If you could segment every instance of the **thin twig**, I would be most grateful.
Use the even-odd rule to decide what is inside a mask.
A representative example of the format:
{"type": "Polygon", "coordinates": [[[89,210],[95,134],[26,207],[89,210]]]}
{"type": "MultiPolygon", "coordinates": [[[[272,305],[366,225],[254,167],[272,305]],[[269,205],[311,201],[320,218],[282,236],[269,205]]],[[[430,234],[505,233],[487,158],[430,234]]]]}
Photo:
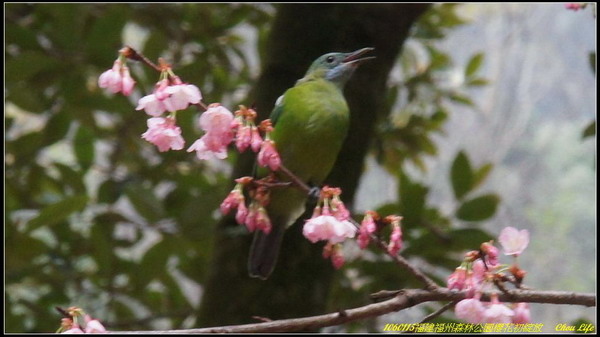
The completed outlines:
{"type": "Polygon", "coordinates": [[[288,169],[287,169],[282,163],[279,168],[279,172],[280,171],[286,175],[292,182],[296,187],[307,194],[309,194],[311,190],[311,187],[307,184],[305,183],[288,169]]]}
{"type": "Polygon", "coordinates": [[[452,301],[439,308],[439,309],[423,318],[419,323],[425,323],[434,319],[438,317],[449,309],[453,307],[457,302],[458,301],[452,301]]]}
{"type": "Polygon", "coordinates": [[[151,61],[145,56],[141,53],[137,51],[133,48],[129,46],[125,46],[121,51],[127,58],[137,61],[139,61],[147,65],[157,71],[160,72],[162,71],[162,68],[151,61]]]}

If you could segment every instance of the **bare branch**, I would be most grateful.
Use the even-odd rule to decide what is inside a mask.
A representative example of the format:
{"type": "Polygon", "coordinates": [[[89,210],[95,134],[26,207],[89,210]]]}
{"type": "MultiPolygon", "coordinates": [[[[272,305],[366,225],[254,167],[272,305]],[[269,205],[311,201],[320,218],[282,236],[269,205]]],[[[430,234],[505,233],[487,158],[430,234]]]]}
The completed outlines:
{"type": "MultiPolygon", "coordinates": [[[[396,296],[382,302],[370,304],[360,307],[322,315],[300,318],[277,320],[259,323],[195,329],[156,331],[115,331],[110,333],[137,334],[183,334],[214,333],[289,332],[333,326],[378,316],[412,307],[424,302],[439,301],[446,301],[457,302],[467,297],[465,292],[457,292],[442,288],[434,290],[427,290],[413,289],[398,291],[396,296]]],[[[596,305],[596,295],[589,293],[581,293],[554,291],[509,290],[499,296],[500,300],[506,302],[522,302],[579,305],[591,307],[596,305]]],[[[489,294],[484,294],[481,300],[489,300],[489,294]]],[[[441,309],[447,310],[450,306],[445,306],[441,309]]]]}

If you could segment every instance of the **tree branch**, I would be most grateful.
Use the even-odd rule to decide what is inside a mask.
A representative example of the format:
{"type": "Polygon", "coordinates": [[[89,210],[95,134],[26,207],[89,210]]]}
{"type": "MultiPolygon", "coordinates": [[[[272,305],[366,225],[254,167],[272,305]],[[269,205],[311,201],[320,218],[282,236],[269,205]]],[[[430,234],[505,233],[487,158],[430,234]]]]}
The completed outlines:
{"type": "MultiPolygon", "coordinates": [[[[215,333],[289,332],[333,326],[364,319],[375,317],[409,308],[425,302],[438,301],[447,301],[456,302],[466,298],[466,292],[455,292],[443,287],[435,290],[427,290],[413,289],[398,291],[396,296],[381,302],[370,304],[360,307],[322,315],[300,318],[277,320],[259,323],[195,329],[155,331],[114,331],[110,333],[137,334],[182,334],[215,333]]],[[[509,290],[504,294],[499,295],[499,299],[504,302],[522,302],[556,304],[581,305],[591,307],[596,305],[596,295],[591,293],[580,293],[556,291],[509,290]]],[[[483,294],[481,300],[489,300],[489,294],[483,294]]]]}
{"type": "MultiPolygon", "coordinates": [[[[412,265],[405,259],[401,255],[388,253],[387,244],[374,234],[371,234],[370,237],[373,242],[391,258],[398,265],[406,269],[420,281],[424,284],[426,289],[434,290],[440,287],[431,279],[417,268],[412,265]]],[[[310,187],[282,164],[278,169],[290,179],[295,186],[305,193],[310,193],[310,187]]],[[[350,217],[348,220],[353,223],[356,228],[360,228],[360,224],[350,217]]]]}

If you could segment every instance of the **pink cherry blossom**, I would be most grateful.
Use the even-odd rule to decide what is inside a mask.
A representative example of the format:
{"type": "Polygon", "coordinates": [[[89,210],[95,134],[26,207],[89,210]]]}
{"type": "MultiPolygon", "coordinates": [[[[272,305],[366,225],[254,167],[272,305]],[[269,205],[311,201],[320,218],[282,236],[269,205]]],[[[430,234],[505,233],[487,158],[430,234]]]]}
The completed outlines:
{"type": "Polygon", "coordinates": [[[333,211],[333,216],[335,216],[338,220],[342,221],[347,220],[350,218],[350,213],[341,199],[337,196],[338,195],[334,196],[331,203],[333,211]]]}
{"type": "Polygon", "coordinates": [[[86,333],[106,333],[106,330],[104,326],[96,319],[91,318],[89,315],[86,315],[85,318],[86,323],[85,330],[86,333]]]}
{"type": "Polygon", "coordinates": [[[122,92],[126,96],[130,95],[133,89],[135,82],[132,78],[130,74],[129,70],[126,65],[123,64],[120,59],[116,59],[114,63],[112,68],[102,73],[99,78],[98,83],[99,87],[108,89],[110,92],[115,93],[122,92]]]}
{"type": "Polygon", "coordinates": [[[478,284],[482,283],[485,278],[485,274],[487,270],[486,270],[484,262],[480,259],[478,259],[473,262],[472,267],[473,274],[472,276],[474,279],[476,284],[478,284]]]}
{"type": "Polygon", "coordinates": [[[267,166],[273,171],[277,171],[281,164],[281,159],[275,147],[275,143],[271,140],[267,139],[263,143],[260,151],[258,155],[258,162],[260,166],[267,167],[267,166]]]}
{"type": "Polygon", "coordinates": [[[223,159],[227,157],[227,150],[226,146],[220,146],[216,147],[211,145],[218,144],[211,138],[206,134],[201,138],[197,140],[188,148],[187,152],[196,151],[197,158],[201,160],[207,160],[215,158],[219,159],[223,159]]]}
{"type": "Polygon", "coordinates": [[[235,143],[237,148],[239,152],[244,152],[251,145],[252,141],[252,129],[251,127],[246,125],[247,126],[240,126],[237,131],[236,139],[235,143]]]}
{"type": "Polygon", "coordinates": [[[353,238],[355,234],[355,227],[348,221],[340,221],[330,215],[322,215],[308,219],[303,228],[303,235],[312,242],[314,243],[320,240],[325,240],[334,244],[342,242],[347,238],[353,238]]]}
{"type": "Polygon", "coordinates": [[[171,118],[154,117],[149,119],[147,123],[149,129],[141,136],[146,140],[156,145],[161,153],[170,149],[179,150],[183,148],[185,142],[181,135],[181,129],[175,125],[175,120],[171,118]]]}
{"type": "Polygon", "coordinates": [[[258,127],[254,126],[252,127],[251,148],[254,152],[259,152],[262,145],[263,140],[259,132],[258,127]]]}
{"type": "Polygon", "coordinates": [[[498,248],[494,246],[491,242],[485,242],[481,244],[481,250],[485,253],[487,260],[485,261],[489,264],[488,265],[492,267],[498,265],[498,256],[499,252],[498,248]]]}
{"type": "Polygon", "coordinates": [[[241,202],[238,206],[236,216],[236,222],[241,225],[245,224],[246,223],[249,211],[244,202],[241,202]]]}
{"type": "Polygon", "coordinates": [[[223,159],[227,157],[227,147],[231,142],[233,138],[231,127],[233,120],[233,114],[225,108],[217,104],[211,104],[205,112],[201,116],[199,122],[200,126],[206,133],[203,137],[195,142],[187,151],[196,151],[199,159],[204,160],[214,158],[223,159]]]}
{"type": "Polygon", "coordinates": [[[343,256],[340,244],[335,244],[328,242],[323,248],[322,255],[324,259],[330,258],[331,262],[335,269],[340,269],[345,262],[344,256],[343,256]]]}
{"type": "Polygon", "coordinates": [[[343,265],[345,262],[345,260],[341,250],[338,245],[335,246],[337,247],[333,249],[331,256],[331,262],[335,269],[340,269],[343,265]]]}
{"type": "Polygon", "coordinates": [[[267,212],[264,207],[260,207],[257,212],[256,219],[256,229],[263,231],[265,234],[269,234],[272,228],[272,224],[269,217],[267,212]]]}
{"type": "Polygon", "coordinates": [[[240,189],[238,188],[234,188],[223,201],[220,206],[220,211],[221,209],[222,214],[227,215],[230,211],[230,210],[238,208],[239,204],[244,202],[244,197],[240,189]]]}
{"type": "Polygon", "coordinates": [[[392,233],[390,237],[390,241],[388,245],[388,253],[391,255],[395,255],[401,250],[402,246],[402,235],[401,228],[398,223],[394,223],[393,226],[392,233]]]}
{"type": "Polygon", "coordinates": [[[486,309],[482,303],[478,298],[470,298],[462,300],[455,305],[455,311],[456,317],[469,323],[476,324],[481,323],[484,313],[486,309]]]}
{"type": "Polygon", "coordinates": [[[459,267],[455,269],[455,270],[447,279],[447,288],[451,290],[453,289],[460,290],[464,289],[465,288],[465,284],[467,277],[467,269],[463,267],[459,267]]]}
{"type": "Polygon", "coordinates": [[[365,249],[368,245],[370,241],[370,235],[376,231],[376,226],[375,221],[370,211],[366,213],[366,214],[361,223],[359,231],[359,235],[357,240],[360,248],[365,249]]]}
{"type": "Polygon", "coordinates": [[[177,84],[175,85],[171,85],[166,88],[165,93],[169,96],[164,99],[164,104],[168,111],[172,112],[185,109],[191,104],[195,104],[199,103],[202,97],[200,90],[195,85],[187,84],[177,84]]]}
{"type": "Polygon", "coordinates": [[[252,203],[248,209],[248,212],[244,220],[244,224],[247,228],[249,232],[254,232],[257,228],[258,206],[256,208],[256,204],[252,203]]]}
{"type": "Polygon", "coordinates": [[[191,104],[195,104],[199,103],[202,97],[200,91],[196,86],[189,84],[180,84],[170,85],[169,80],[167,79],[163,79],[156,84],[152,94],[142,97],[138,102],[137,110],[143,110],[148,114],[156,117],[162,115],[165,111],[173,112],[185,109],[191,104]]]}
{"type": "Polygon", "coordinates": [[[482,323],[511,323],[514,312],[505,305],[499,302],[497,298],[493,296],[492,300],[492,304],[484,311],[483,316],[482,323]]]}
{"type": "Polygon", "coordinates": [[[200,116],[199,122],[200,126],[203,130],[207,132],[224,133],[228,133],[229,136],[232,137],[232,126],[234,119],[233,113],[226,108],[216,103],[209,105],[207,110],[200,116]]]}
{"type": "Polygon", "coordinates": [[[167,79],[164,79],[156,83],[153,93],[145,96],[140,99],[136,108],[136,110],[143,110],[149,115],[156,117],[160,116],[167,111],[164,101],[168,96],[166,89],[169,83],[167,79]]]}
{"type": "Polygon", "coordinates": [[[531,323],[531,316],[529,306],[529,304],[524,302],[520,302],[522,303],[517,303],[516,306],[513,311],[514,311],[514,315],[512,318],[512,323],[515,324],[527,324],[531,323]]]}
{"type": "Polygon", "coordinates": [[[520,231],[512,227],[505,227],[501,232],[499,237],[499,241],[503,248],[505,255],[513,255],[517,256],[521,254],[528,245],[529,241],[529,232],[525,229],[520,231]]]}
{"type": "Polygon", "coordinates": [[[129,69],[127,66],[123,66],[122,71],[122,92],[125,96],[129,96],[132,92],[135,84],[136,83],[133,79],[130,74],[129,69]]]}

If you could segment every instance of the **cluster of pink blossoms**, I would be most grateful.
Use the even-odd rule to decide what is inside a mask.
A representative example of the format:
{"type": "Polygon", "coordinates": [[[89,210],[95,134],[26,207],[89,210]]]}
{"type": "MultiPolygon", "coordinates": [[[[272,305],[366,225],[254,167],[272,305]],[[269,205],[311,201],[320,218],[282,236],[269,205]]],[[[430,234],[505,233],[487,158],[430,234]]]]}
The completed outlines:
{"type": "MultiPolygon", "coordinates": [[[[500,302],[496,293],[492,293],[490,302],[483,302],[479,299],[485,291],[493,289],[495,281],[509,281],[519,286],[525,275],[525,271],[521,270],[516,263],[508,267],[499,264],[499,249],[494,246],[492,242],[485,242],[481,246],[479,251],[472,251],[465,254],[465,261],[447,278],[447,288],[453,290],[462,290],[467,291],[467,298],[457,303],[455,307],[455,312],[457,317],[473,324],[486,323],[507,323],[522,324],[530,322],[530,312],[528,303],[513,303],[512,308],[500,302]],[[512,278],[505,274],[505,270],[511,271],[512,278]]],[[[504,254],[516,257],[522,253],[529,243],[529,234],[527,230],[518,230],[512,227],[505,227],[499,237],[499,241],[503,248],[504,254]]]]}
{"type": "MultiPolygon", "coordinates": [[[[222,159],[227,158],[227,147],[234,141],[239,151],[243,152],[250,147],[254,152],[258,152],[258,162],[261,166],[268,167],[273,171],[277,170],[282,163],[274,143],[269,137],[272,127],[269,121],[263,121],[259,127],[254,122],[257,113],[252,109],[248,109],[242,106],[235,115],[229,110],[217,103],[209,104],[199,120],[200,128],[204,131],[204,135],[193,143],[186,151],[190,152],[195,151],[198,158],[204,160],[215,158],[222,159]],[[264,141],[258,130],[264,131],[266,135],[264,141]]],[[[176,111],[187,109],[191,105],[201,105],[202,95],[199,89],[194,85],[183,82],[164,61],[160,60],[160,66],[153,66],[160,71],[160,79],[156,84],[152,93],[141,98],[135,110],[143,110],[152,117],[147,122],[148,130],[142,134],[142,138],[157,146],[160,152],[183,149],[185,142],[181,133],[181,128],[176,125],[176,111]],[[162,115],[168,112],[167,116],[162,115]]],[[[112,93],[122,93],[127,96],[131,94],[135,83],[130,74],[125,62],[129,58],[136,60],[143,58],[129,46],[119,50],[119,56],[112,68],[101,74],[98,82],[100,87],[108,89],[112,93]]]]}
{"type": "Polygon", "coordinates": [[[303,235],[313,243],[320,241],[327,241],[322,254],[324,258],[330,258],[333,265],[338,270],[345,262],[341,249],[341,243],[347,238],[353,238],[356,233],[356,228],[349,220],[351,215],[340,198],[341,189],[324,186],[321,191],[321,196],[319,201],[313,212],[312,217],[305,222],[303,229],[303,235]]]}
{"type": "Polygon", "coordinates": [[[103,325],[97,320],[86,314],[82,309],[75,307],[71,307],[64,313],[69,317],[64,317],[61,321],[61,326],[56,333],[71,334],[96,333],[106,333],[107,331],[103,325]]]}
{"type": "Polygon", "coordinates": [[[129,70],[124,61],[124,57],[120,56],[117,60],[115,60],[112,68],[108,70],[101,74],[98,81],[99,87],[108,89],[111,93],[117,93],[121,92],[124,96],[129,96],[133,90],[135,82],[131,76],[129,70]]]}
{"type": "Polygon", "coordinates": [[[266,234],[270,233],[272,226],[271,222],[265,207],[268,203],[269,194],[269,190],[259,182],[255,182],[252,177],[243,177],[235,180],[237,184],[220,205],[221,214],[227,215],[232,209],[237,209],[235,218],[237,223],[241,225],[245,225],[249,232],[253,232],[256,230],[261,230],[266,234]],[[245,198],[243,192],[245,186],[248,190],[251,197],[250,205],[246,206],[245,198]]]}
{"type": "Polygon", "coordinates": [[[387,224],[391,225],[392,228],[388,245],[387,250],[390,255],[396,255],[402,248],[403,244],[402,237],[401,224],[402,217],[395,215],[386,216],[381,222],[380,217],[375,211],[367,211],[361,223],[359,231],[359,235],[357,240],[360,248],[365,249],[371,241],[371,235],[377,233],[381,228],[387,224]]]}

